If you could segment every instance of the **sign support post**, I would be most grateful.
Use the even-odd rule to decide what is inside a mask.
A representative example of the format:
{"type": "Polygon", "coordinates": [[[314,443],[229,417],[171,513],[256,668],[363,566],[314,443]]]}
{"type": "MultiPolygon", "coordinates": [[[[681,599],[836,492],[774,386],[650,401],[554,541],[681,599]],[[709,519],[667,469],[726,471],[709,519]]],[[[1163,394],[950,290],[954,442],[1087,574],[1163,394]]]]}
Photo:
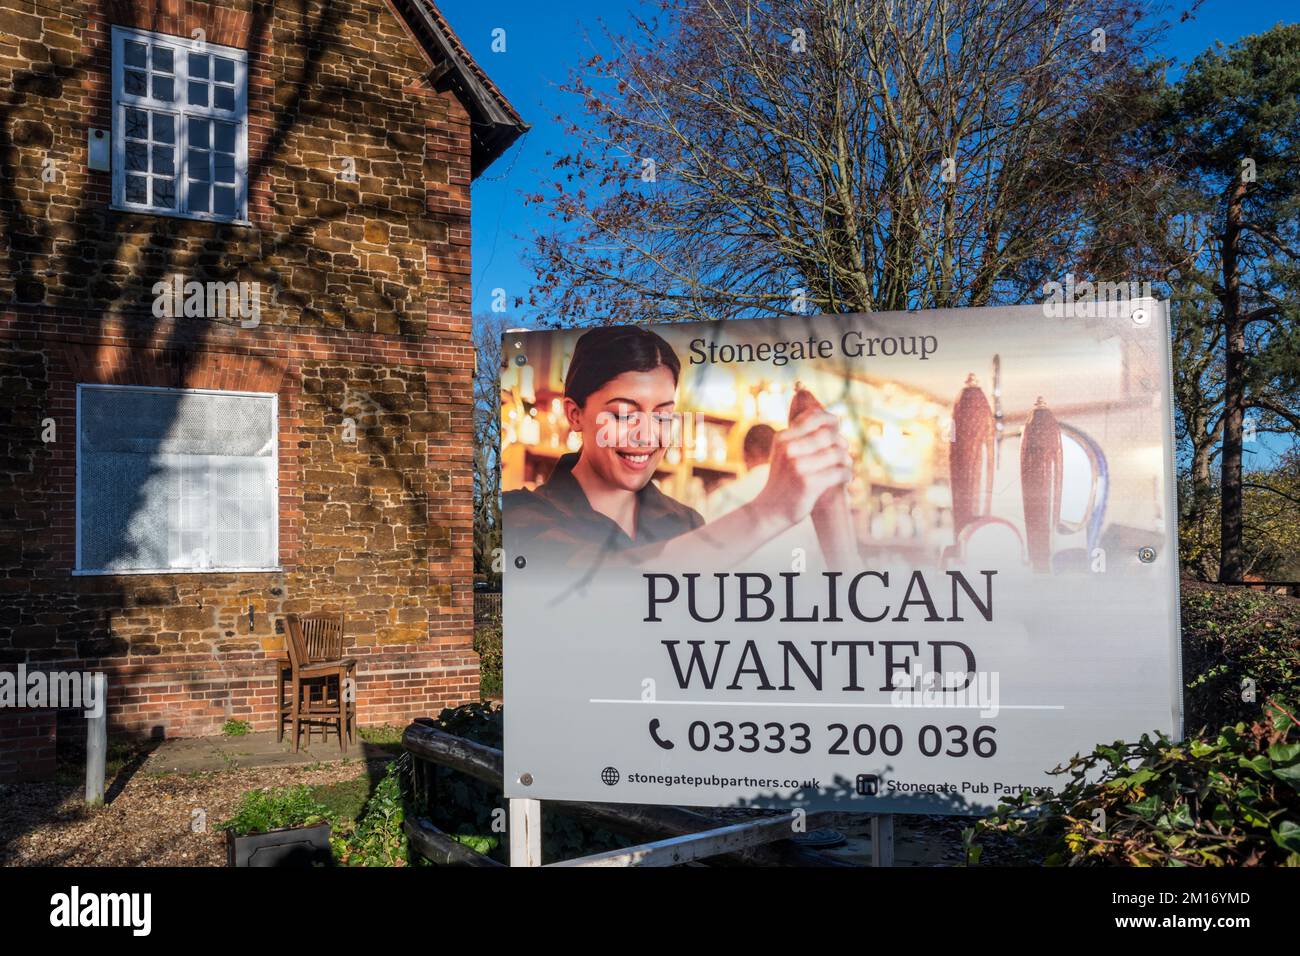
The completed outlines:
{"type": "Polygon", "coordinates": [[[538,867],[542,865],[542,835],[541,802],[533,799],[511,798],[509,802],[509,833],[510,867],[538,867]]]}
{"type": "Polygon", "coordinates": [[[100,712],[97,716],[91,716],[86,718],[87,734],[87,747],[85,793],[85,800],[88,805],[98,806],[103,804],[105,795],[105,775],[107,744],[107,714],[106,677],[102,672],[93,675],[100,712]]]}
{"type": "Polygon", "coordinates": [[[886,813],[871,815],[872,865],[876,867],[892,867],[894,863],[894,815],[886,813]]]}

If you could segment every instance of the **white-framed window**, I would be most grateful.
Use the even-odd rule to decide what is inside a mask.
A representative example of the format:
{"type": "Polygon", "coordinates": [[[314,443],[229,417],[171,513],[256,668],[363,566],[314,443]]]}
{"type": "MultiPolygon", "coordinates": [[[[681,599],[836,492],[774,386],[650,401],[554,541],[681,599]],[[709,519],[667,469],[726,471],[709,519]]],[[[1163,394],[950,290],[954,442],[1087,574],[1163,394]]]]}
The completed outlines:
{"type": "Polygon", "coordinates": [[[129,386],[77,385],[76,570],[77,574],[100,574],[278,570],[278,488],[277,397],[273,394],[129,386]]]}
{"type": "Polygon", "coordinates": [[[119,209],[218,221],[247,221],[247,51],[199,41],[116,26],[112,28],[113,138],[113,206],[119,209]]]}

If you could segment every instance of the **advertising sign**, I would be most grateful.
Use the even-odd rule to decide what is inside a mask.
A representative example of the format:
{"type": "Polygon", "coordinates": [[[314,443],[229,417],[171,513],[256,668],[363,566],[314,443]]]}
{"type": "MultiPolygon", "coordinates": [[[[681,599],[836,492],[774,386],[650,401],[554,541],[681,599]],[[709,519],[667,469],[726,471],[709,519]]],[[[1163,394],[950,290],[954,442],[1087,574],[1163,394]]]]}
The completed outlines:
{"type": "Polygon", "coordinates": [[[1182,730],[1168,323],[1164,303],[1142,298],[1085,309],[1035,306],[506,333],[502,371],[505,751],[507,796],[539,799],[934,813],[985,813],[1006,796],[1061,787],[1048,771],[1096,744],[1182,730]]]}

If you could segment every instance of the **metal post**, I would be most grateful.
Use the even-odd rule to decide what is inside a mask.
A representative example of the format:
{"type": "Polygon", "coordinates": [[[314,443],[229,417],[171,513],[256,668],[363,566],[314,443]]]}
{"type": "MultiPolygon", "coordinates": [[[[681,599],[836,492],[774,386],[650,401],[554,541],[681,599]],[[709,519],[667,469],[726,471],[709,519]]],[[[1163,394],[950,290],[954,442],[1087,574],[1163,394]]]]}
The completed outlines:
{"type": "Polygon", "coordinates": [[[538,867],[542,865],[542,835],[541,804],[540,800],[513,798],[509,800],[509,826],[510,866],[515,867],[538,867]]]}
{"type": "Polygon", "coordinates": [[[100,805],[104,802],[105,788],[105,771],[107,744],[107,712],[106,679],[105,674],[97,673],[91,676],[94,688],[97,714],[87,717],[87,751],[85,797],[87,803],[91,805],[100,805]]]}
{"type": "Polygon", "coordinates": [[[892,814],[876,814],[871,816],[872,864],[876,867],[892,867],[894,863],[894,823],[892,814]]]}

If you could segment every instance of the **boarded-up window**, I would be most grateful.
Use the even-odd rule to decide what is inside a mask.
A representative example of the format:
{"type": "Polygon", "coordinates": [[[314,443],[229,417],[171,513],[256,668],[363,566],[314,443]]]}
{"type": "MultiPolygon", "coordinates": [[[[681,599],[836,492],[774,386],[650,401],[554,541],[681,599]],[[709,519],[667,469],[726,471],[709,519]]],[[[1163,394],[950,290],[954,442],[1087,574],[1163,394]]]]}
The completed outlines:
{"type": "Polygon", "coordinates": [[[274,395],[115,386],[80,386],[78,390],[78,486],[77,569],[86,572],[116,572],[271,569],[277,566],[278,517],[276,399],[274,395]]]}

